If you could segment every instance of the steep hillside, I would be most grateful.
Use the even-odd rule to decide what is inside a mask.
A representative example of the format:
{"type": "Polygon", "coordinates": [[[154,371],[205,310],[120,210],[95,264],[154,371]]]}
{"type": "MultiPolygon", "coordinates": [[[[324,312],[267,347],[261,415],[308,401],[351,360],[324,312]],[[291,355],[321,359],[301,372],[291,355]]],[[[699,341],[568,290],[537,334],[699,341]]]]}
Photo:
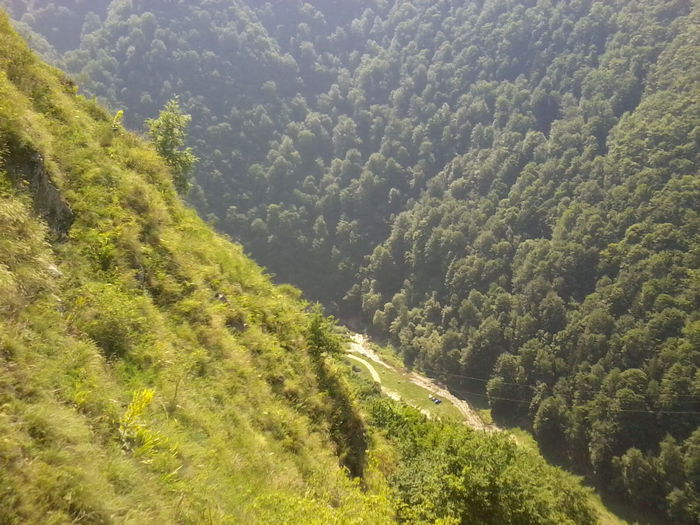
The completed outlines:
{"type": "Polygon", "coordinates": [[[218,235],[179,200],[166,164],[152,145],[121,127],[118,119],[79,94],[71,79],[41,63],[11,29],[7,17],[0,15],[0,523],[66,523],[243,523],[376,524],[396,522],[469,523],[560,524],[592,524],[596,518],[578,481],[533,454],[520,454],[511,441],[475,432],[458,423],[428,421],[403,407],[349,385],[333,356],[342,352],[342,342],[331,322],[299,298],[301,293],[289,286],[277,286],[231,242],[218,235]]]}
{"type": "Polygon", "coordinates": [[[643,511],[674,522],[695,523],[700,519],[700,427],[699,248],[700,84],[698,3],[688,0],[459,0],[167,1],[115,0],[94,16],[85,2],[7,2],[17,17],[55,46],[56,60],[78,77],[86,90],[127,111],[127,124],[137,127],[177,93],[193,118],[192,143],[202,160],[191,202],[222,230],[233,236],[283,281],[289,281],[394,344],[407,363],[450,383],[457,393],[488,399],[496,419],[532,429],[549,458],[570,466],[643,511]],[[81,41],[68,45],[46,15],[57,8],[71,20],[83,20],[81,41]]]}
{"type": "Polygon", "coordinates": [[[670,43],[662,48],[642,83],[637,102],[622,110],[609,109],[610,129],[600,135],[601,120],[593,114],[614,103],[622,88],[605,87],[604,78],[617,79],[641,64],[639,54],[653,52],[641,44],[641,33],[633,46],[615,44],[629,36],[618,34],[611,40],[597,70],[590,70],[578,103],[562,100],[561,112],[547,133],[517,131],[512,125],[522,116],[514,108],[494,120],[486,145],[454,158],[412,208],[396,217],[387,240],[375,250],[357,285],[364,311],[403,353],[406,360],[449,382],[464,395],[487,395],[495,418],[531,427],[548,456],[589,474],[605,489],[620,493],[637,508],[664,512],[671,522],[695,523],[700,518],[698,472],[700,429],[700,197],[700,112],[699,11],[676,22],[670,43]],[[609,99],[589,93],[611,88],[609,99]]]}
{"type": "Polygon", "coordinates": [[[286,517],[305,522],[388,522],[392,514],[387,498],[362,492],[341,468],[341,461],[356,475],[363,475],[366,440],[363,425],[339,381],[322,357],[322,340],[331,336],[322,317],[308,312],[295,289],[273,286],[259,268],[242,254],[240,248],[217,235],[179,201],[164,165],[149,145],[117,126],[105,111],[79,95],[69,79],[41,64],[10,30],[4,15],[0,20],[0,372],[0,523],[183,523],[284,522],[286,517]]]}

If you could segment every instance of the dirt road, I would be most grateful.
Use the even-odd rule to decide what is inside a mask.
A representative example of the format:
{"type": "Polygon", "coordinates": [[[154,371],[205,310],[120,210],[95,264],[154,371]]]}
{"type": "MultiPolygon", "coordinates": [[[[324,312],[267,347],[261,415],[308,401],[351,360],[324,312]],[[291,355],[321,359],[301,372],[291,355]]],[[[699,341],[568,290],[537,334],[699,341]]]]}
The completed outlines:
{"type": "Polygon", "coordinates": [[[381,357],[368,346],[366,337],[359,334],[354,334],[351,339],[351,352],[363,355],[373,361],[389,369],[394,369],[382,360],[381,357]]]}
{"type": "Polygon", "coordinates": [[[374,367],[369,363],[365,360],[352,354],[348,354],[348,358],[361,363],[367,368],[374,381],[381,384],[381,379],[378,373],[374,367]]]}
{"type": "MultiPolygon", "coordinates": [[[[453,404],[460,412],[463,416],[466,424],[474,429],[492,432],[499,430],[496,426],[487,424],[483,421],[472,407],[465,401],[456,397],[449,391],[437,385],[431,380],[415,372],[408,374],[401,372],[382,360],[380,356],[370,348],[365,337],[359,334],[352,335],[350,351],[363,356],[378,364],[405,376],[410,382],[427,390],[438,396],[447,400],[453,404]]],[[[381,384],[381,378],[372,365],[363,359],[349,353],[348,357],[357,361],[362,362],[367,366],[374,380],[381,384]]],[[[393,392],[390,396],[395,399],[399,398],[398,393],[393,392]]]]}
{"type": "MultiPolygon", "coordinates": [[[[382,383],[381,377],[372,364],[364,359],[352,354],[347,354],[347,357],[364,365],[368,370],[373,380],[379,384],[383,393],[389,397],[397,401],[401,401],[402,397],[399,393],[385,387],[382,383]]],[[[434,416],[427,410],[416,407],[415,407],[430,419],[434,416]]]]}

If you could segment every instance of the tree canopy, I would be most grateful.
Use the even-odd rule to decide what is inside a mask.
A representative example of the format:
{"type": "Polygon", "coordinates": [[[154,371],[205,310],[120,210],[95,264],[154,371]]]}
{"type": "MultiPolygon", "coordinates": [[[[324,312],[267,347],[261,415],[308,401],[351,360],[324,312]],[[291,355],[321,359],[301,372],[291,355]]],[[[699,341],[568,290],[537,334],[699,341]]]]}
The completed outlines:
{"type": "Polygon", "coordinates": [[[466,395],[487,396],[495,418],[533,429],[544,451],[634,504],[679,523],[698,522],[697,429],[700,423],[700,347],[698,312],[700,308],[700,172],[700,64],[697,3],[686,0],[567,0],[558,2],[513,0],[296,0],[287,2],[114,0],[108,9],[64,1],[62,15],[82,27],[80,41],[58,36],[40,3],[8,2],[12,13],[41,49],[80,79],[83,89],[126,111],[125,124],[137,128],[177,93],[192,122],[189,144],[200,158],[190,201],[219,228],[239,241],[280,280],[293,282],[343,317],[358,318],[401,351],[407,363],[435,375],[466,395]],[[640,496],[640,480],[651,475],[649,498],[640,496]]]}

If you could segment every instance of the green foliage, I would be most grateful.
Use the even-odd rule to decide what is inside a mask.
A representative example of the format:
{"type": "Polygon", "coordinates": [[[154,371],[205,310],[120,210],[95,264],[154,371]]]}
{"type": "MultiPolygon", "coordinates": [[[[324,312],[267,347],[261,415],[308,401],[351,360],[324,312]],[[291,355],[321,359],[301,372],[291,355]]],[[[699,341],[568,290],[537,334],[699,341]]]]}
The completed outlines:
{"type": "Polygon", "coordinates": [[[198,158],[193,153],[191,148],[183,148],[186,136],[186,130],[191,120],[191,116],[183,114],[180,108],[179,99],[175,97],[167,102],[157,119],[147,119],[148,133],[159,155],[161,155],[171,169],[175,186],[180,194],[185,194],[190,190],[189,175],[198,158]]]}
{"type": "MultiPolygon", "coordinates": [[[[497,0],[249,2],[116,2],[12,3],[13,15],[46,37],[62,55],[57,61],[84,80],[86,91],[126,110],[125,125],[137,127],[177,93],[193,119],[190,144],[201,158],[189,199],[284,281],[292,281],[348,318],[359,318],[400,349],[407,363],[439,376],[464,395],[489,400],[495,420],[516,422],[535,431],[545,452],[568,464],[637,505],[635,473],[656,472],[659,496],[649,511],[674,522],[695,522],[699,494],[687,472],[648,470],[641,458],[657,457],[668,434],[683,449],[699,424],[697,312],[700,308],[698,247],[699,81],[697,2],[648,0],[530,2],[497,0]],[[51,22],[85,29],[66,34],[51,22]]],[[[188,295],[193,284],[168,263],[179,247],[161,233],[160,198],[141,198],[136,184],[127,194],[134,211],[147,210],[142,230],[120,223],[121,230],[93,237],[84,246],[99,273],[128,264],[160,305],[177,301],[182,319],[216,319],[188,295]],[[143,232],[148,239],[162,239],[134,258],[127,248],[143,232]]],[[[4,56],[7,74],[37,110],[65,120],[70,115],[42,87],[25,51],[4,56]]],[[[108,123],[95,133],[127,169],[139,168],[160,186],[166,177],[149,151],[114,138],[108,123]]],[[[266,318],[259,309],[229,320],[234,325],[266,318]]],[[[13,294],[14,284],[0,270],[0,293],[13,294]]],[[[138,355],[150,353],[136,340],[124,344],[138,355]]],[[[92,175],[117,185],[115,174],[93,170],[92,175]]],[[[315,349],[331,344],[311,329],[315,349]]],[[[3,90],[0,105],[3,116],[13,113],[3,90]]]]}
{"type": "Polygon", "coordinates": [[[163,481],[177,481],[177,473],[183,466],[176,446],[172,444],[168,438],[160,432],[152,430],[145,421],[144,413],[153,400],[156,390],[147,388],[134,392],[131,402],[119,420],[119,435],[124,449],[130,451],[143,461],[169,472],[162,477],[163,481]]]}
{"type": "Polygon", "coordinates": [[[346,466],[352,457],[359,476],[372,471],[364,464],[363,424],[335,369],[318,353],[338,349],[331,322],[308,310],[297,289],[276,286],[237,246],[214,232],[179,200],[171,179],[171,169],[148,144],[125,130],[113,133],[114,117],[75,92],[63,75],[41,63],[11,29],[4,13],[0,21],[0,382],[0,523],[283,523],[298,514],[320,523],[391,523],[394,512],[381,476],[375,476],[371,493],[349,477],[346,466]],[[56,209],[69,210],[73,220],[62,238],[52,235],[56,209]]]}
{"type": "Polygon", "coordinates": [[[342,337],[338,334],[334,333],[334,325],[332,320],[324,316],[318,308],[312,313],[308,331],[308,339],[313,353],[319,356],[330,355],[339,355],[343,350],[343,342],[342,337]]]}
{"type": "Polygon", "coordinates": [[[375,399],[369,406],[371,423],[379,428],[390,442],[395,442],[400,451],[400,459],[390,479],[399,500],[398,515],[400,521],[410,523],[511,523],[516,524],[547,523],[596,524],[596,516],[588,505],[586,492],[578,486],[573,478],[546,464],[540,457],[519,447],[506,435],[489,435],[471,431],[461,424],[430,421],[413,409],[400,406],[392,401],[375,399]]]}
{"type": "Polygon", "coordinates": [[[147,316],[139,300],[129,296],[118,290],[111,284],[91,283],[78,291],[74,306],[76,313],[74,323],[104,351],[106,357],[124,357],[137,345],[144,342],[148,331],[147,316]]]}
{"type": "Polygon", "coordinates": [[[121,128],[124,114],[124,110],[118,110],[115,114],[112,121],[112,130],[116,132],[117,131],[121,128]]]}

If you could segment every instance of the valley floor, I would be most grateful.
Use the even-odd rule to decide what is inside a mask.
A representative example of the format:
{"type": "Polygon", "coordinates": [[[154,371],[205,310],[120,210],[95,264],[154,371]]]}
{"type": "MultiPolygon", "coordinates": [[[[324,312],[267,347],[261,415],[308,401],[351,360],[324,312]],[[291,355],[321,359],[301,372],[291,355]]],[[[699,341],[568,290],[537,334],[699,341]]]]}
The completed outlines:
{"type": "MultiPolygon", "coordinates": [[[[401,400],[419,410],[429,418],[458,418],[472,429],[490,432],[508,432],[520,446],[537,450],[537,444],[530,434],[520,429],[505,429],[483,419],[478,411],[465,400],[458,397],[431,379],[414,371],[405,371],[398,363],[392,364],[373,349],[368,338],[360,334],[353,333],[345,356],[354,364],[361,364],[375,382],[380,385],[384,394],[395,400],[401,400]],[[442,400],[440,404],[435,404],[429,396],[442,400]]],[[[598,514],[601,525],[626,525],[628,522],[619,517],[606,507],[599,494],[591,491],[590,500],[598,514]]]]}
{"type": "Polygon", "coordinates": [[[415,372],[405,372],[388,363],[376,352],[371,348],[366,337],[359,334],[354,334],[351,339],[349,358],[364,365],[370,373],[374,381],[380,384],[385,394],[394,399],[402,399],[410,405],[415,407],[429,417],[443,417],[447,411],[451,416],[456,411],[468,426],[476,430],[491,431],[500,431],[495,425],[486,423],[466,401],[458,398],[445,388],[438,385],[432,380],[415,372]],[[401,388],[397,391],[388,386],[387,382],[392,382],[401,388]],[[431,394],[441,400],[441,404],[436,404],[430,399],[431,394]],[[370,363],[366,359],[370,360],[381,367],[382,374],[370,363]],[[387,376],[387,381],[383,381],[382,375],[387,376]],[[411,388],[408,384],[418,388],[411,388]],[[449,405],[442,405],[446,401],[449,405]]]}

